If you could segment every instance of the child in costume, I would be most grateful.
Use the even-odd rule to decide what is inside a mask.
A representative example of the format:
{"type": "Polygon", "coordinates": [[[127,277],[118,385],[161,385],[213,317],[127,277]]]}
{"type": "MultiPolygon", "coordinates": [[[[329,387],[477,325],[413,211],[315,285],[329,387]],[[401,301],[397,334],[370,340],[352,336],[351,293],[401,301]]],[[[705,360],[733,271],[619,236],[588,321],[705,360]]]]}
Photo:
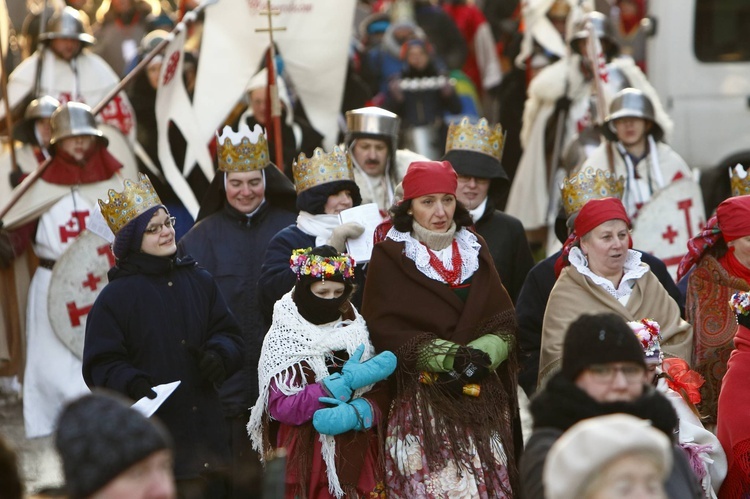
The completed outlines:
{"type": "Polygon", "coordinates": [[[377,498],[383,489],[383,473],[377,429],[388,409],[387,394],[376,383],[385,379],[396,369],[396,357],[387,350],[375,356],[365,321],[349,301],[353,288],[355,262],[347,255],[341,255],[331,246],[294,250],[290,261],[292,270],[297,276],[296,286],[275,304],[272,325],[264,340],[259,366],[259,397],[251,413],[248,429],[253,445],[263,460],[272,447],[285,447],[287,451],[286,497],[370,497],[374,493],[377,498]],[[269,442],[269,428],[273,421],[278,422],[277,442],[269,442]]]}

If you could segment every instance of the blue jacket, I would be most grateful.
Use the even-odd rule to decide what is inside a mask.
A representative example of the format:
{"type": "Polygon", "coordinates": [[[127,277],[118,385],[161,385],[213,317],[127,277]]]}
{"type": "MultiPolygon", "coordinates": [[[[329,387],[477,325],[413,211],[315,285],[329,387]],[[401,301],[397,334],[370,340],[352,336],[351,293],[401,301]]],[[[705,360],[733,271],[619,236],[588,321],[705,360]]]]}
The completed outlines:
{"type": "Polygon", "coordinates": [[[139,376],[145,376],[155,385],[181,380],[180,384],[155,413],[171,433],[175,446],[175,477],[179,479],[194,478],[203,473],[222,468],[229,455],[229,437],[216,388],[200,376],[197,351],[210,349],[221,355],[227,374],[233,374],[241,365],[243,350],[239,327],[210,274],[197,266],[192,259],[174,259],[134,252],[109,271],[109,281],[96,300],[87,318],[83,358],[83,377],[89,387],[104,387],[127,395],[128,384],[139,376]]]}
{"type": "Polygon", "coordinates": [[[260,311],[256,287],[260,277],[264,254],[270,240],[278,232],[296,220],[296,214],[271,205],[267,201],[249,218],[227,204],[219,211],[198,222],[178,243],[178,255],[190,255],[196,259],[199,265],[212,274],[230,308],[239,322],[245,346],[245,358],[241,369],[223,383],[219,390],[222,405],[226,416],[233,417],[245,414],[258,398],[258,386],[257,371],[261,348],[266,331],[260,311]]]}
{"type": "Polygon", "coordinates": [[[302,232],[295,223],[280,231],[269,243],[263,260],[260,279],[258,283],[258,296],[265,323],[269,327],[272,320],[274,305],[281,297],[293,288],[296,282],[296,277],[290,268],[290,259],[293,249],[315,247],[316,237],[302,232]]]}
{"type": "MultiPolygon", "coordinates": [[[[280,232],[269,242],[263,262],[260,279],[258,283],[258,297],[266,326],[270,327],[272,319],[274,305],[281,297],[292,289],[296,283],[296,277],[290,268],[290,257],[294,249],[316,247],[316,237],[302,232],[294,223],[280,232]]],[[[361,308],[365,277],[362,265],[356,265],[355,270],[355,280],[356,290],[350,301],[358,310],[361,308]]]]}

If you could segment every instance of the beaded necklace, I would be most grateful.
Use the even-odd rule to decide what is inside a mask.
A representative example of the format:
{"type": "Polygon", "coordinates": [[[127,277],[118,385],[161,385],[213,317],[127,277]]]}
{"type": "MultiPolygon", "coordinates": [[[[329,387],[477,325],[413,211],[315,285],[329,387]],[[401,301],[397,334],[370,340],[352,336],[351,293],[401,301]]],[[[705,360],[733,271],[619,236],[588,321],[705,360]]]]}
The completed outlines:
{"type": "Polygon", "coordinates": [[[461,256],[456,239],[454,238],[452,242],[452,270],[446,269],[441,260],[426,244],[422,243],[428,251],[430,265],[452,288],[460,284],[460,280],[462,267],[462,261],[461,256]]]}

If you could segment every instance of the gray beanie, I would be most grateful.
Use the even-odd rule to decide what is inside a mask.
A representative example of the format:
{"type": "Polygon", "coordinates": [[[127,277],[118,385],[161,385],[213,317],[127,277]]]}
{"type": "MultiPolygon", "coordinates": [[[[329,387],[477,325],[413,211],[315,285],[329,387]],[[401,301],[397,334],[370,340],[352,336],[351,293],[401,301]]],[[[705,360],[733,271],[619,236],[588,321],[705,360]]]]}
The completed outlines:
{"type": "Polygon", "coordinates": [[[160,450],[171,448],[171,439],[167,431],[158,422],[148,419],[130,407],[129,401],[114,393],[98,391],[73,401],[66,406],[59,417],[55,443],[61,458],[69,499],[85,498],[96,492],[129,467],[160,450]]]}

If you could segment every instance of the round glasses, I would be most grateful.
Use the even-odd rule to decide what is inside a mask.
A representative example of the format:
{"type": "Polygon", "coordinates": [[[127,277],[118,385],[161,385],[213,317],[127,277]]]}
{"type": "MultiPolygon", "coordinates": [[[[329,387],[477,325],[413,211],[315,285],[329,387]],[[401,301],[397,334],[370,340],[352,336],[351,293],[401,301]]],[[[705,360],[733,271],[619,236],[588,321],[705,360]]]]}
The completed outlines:
{"type": "Polygon", "coordinates": [[[151,235],[158,234],[162,231],[162,227],[171,228],[175,226],[176,222],[176,218],[173,216],[167,218],[164,222],[156,224],[150,225],[146,228],[144,232],[151,235]]]}
{"type": "Polygon", "coordinates": [[[621,372],[623,376],[628,383],[642,381],[646,370],[641,366],[634,364],[616,365],[610,364],[596,364],[588,367],[587,369],[591,374],[592,378],[596,381],[602,383],[609,383],[613,382],[618,372],[621,372]]]}

